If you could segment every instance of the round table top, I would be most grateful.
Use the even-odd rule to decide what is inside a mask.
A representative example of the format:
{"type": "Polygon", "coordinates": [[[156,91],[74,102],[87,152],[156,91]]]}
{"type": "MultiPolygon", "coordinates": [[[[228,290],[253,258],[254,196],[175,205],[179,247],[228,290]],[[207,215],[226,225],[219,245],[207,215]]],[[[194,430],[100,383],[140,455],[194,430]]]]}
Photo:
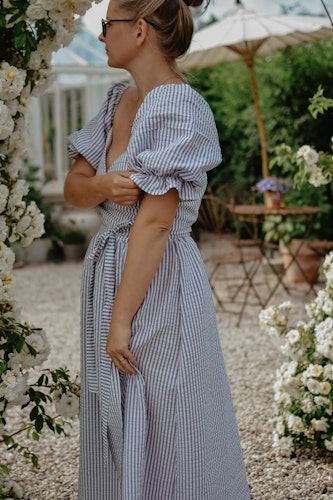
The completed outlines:
{"type": "Polygon", "coordinates": [[[265,205],[235,205],[231,204],[227,206],[231,212],[236,215],[292,215],[300,215],[298,216],[307,215],[314,215],[322,212],[322,209],[318,207],[308,206],[296,206],[286,205],[279,208],[272,208],[265,205]]]}

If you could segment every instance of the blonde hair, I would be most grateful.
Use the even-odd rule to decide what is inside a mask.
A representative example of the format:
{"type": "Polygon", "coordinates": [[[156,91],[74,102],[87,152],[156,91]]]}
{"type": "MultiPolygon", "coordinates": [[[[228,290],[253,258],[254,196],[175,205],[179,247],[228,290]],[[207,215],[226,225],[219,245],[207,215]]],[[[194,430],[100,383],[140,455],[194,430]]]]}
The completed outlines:
{"type": "Polygon", "coordinates": [[[135,20],[143,18],[147,21],[151,22],[157,26],[156,32],[160,45],[162,51],[169,60],[173,61],[186,53],[190,45],[192,39],[194,27],[192,13],[189,7],[198,7],[205,3],[205,9],[211,0],[118,0],[118,4],[120,8],[128,11],[135,20]]]}

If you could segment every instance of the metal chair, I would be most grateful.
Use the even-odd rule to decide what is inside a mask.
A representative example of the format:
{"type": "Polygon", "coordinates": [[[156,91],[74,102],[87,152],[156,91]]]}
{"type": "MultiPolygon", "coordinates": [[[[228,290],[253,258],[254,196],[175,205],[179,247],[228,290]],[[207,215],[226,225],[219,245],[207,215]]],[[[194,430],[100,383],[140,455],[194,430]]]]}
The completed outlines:
{"type": "MultiPolygon", "coordinates": [[[[258,306],[263,307],[265,302],[260,292],[260,288],[264,283],[266,287],[268,282],[262,282],[263,275],[260,282],[255,279],[261,266],[263,256],[256,241],[252,240],[243,240],[238,239],[226,241],[229,248],[221,248],[218,252],[204,258],[211,289],[217,305],[224,312],[238,315],[237,326],[240,325],[246,306],[258,306]]],[[[200,209],[199,219],[203,220],[211,221],[216,219],[217,224],[215,227],[219,228],[219,222],[222,229],[228,214],[228,204],[219,198],[213,195],[204,195],[200,209]]]]}

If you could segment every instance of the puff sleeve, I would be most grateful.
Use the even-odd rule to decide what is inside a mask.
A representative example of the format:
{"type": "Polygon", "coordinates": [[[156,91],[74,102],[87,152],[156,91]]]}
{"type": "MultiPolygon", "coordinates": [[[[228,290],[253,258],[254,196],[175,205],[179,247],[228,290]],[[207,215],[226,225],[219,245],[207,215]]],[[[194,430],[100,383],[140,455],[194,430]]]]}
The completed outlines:
{"type": "Polygon", "coordinates": [[[172,188],[177,188],[181,201],[189,201],[201,197],[206,187],[207,181],[207,176],[206,172],[220,164],[222,157],[214,117],[206,101],[195,91],[189,85],[169,85],[156,88],[147,96],[138,114],[133,126],[132,137],[128,148],[130,168],[138,172],[131,175],[131,179],[146,193],[158,195],[164,194],[172,188]]]}
{"type": "Polygon", "coordinates": [[[112,126],[115,110],[120,99],[127,85],[119,83],[109,89],[106,99],[97,115],[86,124],[84,128],[71,134],[68,138],[68,153],[69,157],[75,160],[79,155],[83,156],[96,170],[100,162],[100,158],[103,153],[108,134],[112,126]]]}

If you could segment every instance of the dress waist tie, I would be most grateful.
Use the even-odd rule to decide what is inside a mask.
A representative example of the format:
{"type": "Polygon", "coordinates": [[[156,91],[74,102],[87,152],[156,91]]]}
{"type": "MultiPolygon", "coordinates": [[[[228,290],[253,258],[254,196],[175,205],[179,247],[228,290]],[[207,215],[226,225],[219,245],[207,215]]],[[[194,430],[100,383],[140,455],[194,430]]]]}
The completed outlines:
{"type": "MultiPolygon", "coordinates": [[[[138,500],[142,497],[139,493],[143,483],[144,461],[146,433],[146,417],[145,384],[141,374],[136,368],[137,376],[128,376],[126,390],[124,416],[122,410],[120,373],[105,350],[106,343],[111,319],[111,315],[116,288],[115,264],[115,241],[118,230],[109,230],[98,233],[92,242],[92,246],[88,254],[88,259],[93,262],[92,279],[94,281],[96,272],[103,273],[103,281],[108,283],[107,289],[112,293],[97,290],[93,300],[94,316],[102,318],[98,327],[95,322],[94,327],[89,329],[87,339],[88,352],[92,353],[87,365],[88,388],[92,392],[97,392],[99,396],[101,412],[103,441],[102,445],[103,461],[106,467],[108,463],[108,451],[110,450],[119,478],[122,483],[123,500],[138,500]],[[103,259],[99,258],[103,253],[103,259]]],[[[89,290],[93,290],[92,283],[89,290]]]]}

